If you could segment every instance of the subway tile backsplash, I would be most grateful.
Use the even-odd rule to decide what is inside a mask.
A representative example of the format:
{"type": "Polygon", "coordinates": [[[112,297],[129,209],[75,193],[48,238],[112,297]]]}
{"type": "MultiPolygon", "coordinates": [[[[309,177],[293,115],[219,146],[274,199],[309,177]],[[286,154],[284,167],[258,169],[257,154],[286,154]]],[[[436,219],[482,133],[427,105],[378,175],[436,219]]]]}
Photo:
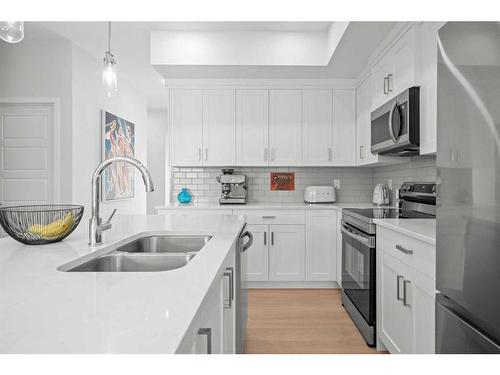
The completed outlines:
{"type": "MultiPolygon", "coordinates": [[[[285,168],[265,167],[245,167],[235,168],[235,173],[241,173],[248,176],[248,202],[257,203],[296,203],[303,202],[303,194],[306,186],[315,185],[333,185],[333,179],[340,179],[340,189],[336,190],[337,202],[371,202],[373,189],[376,183],[387,183],[388,178],[393,180],[392,202],[394,202],[395,190],[405,181],[422,181],[427,180],[434,181],[436,173],[435,166],[435,157],[416,157],[407,163],[390,166],[372,168],[364,167],[289,167],[285,168]],[[295,172],[295,191],[270,191],[270,172],[295,172]]],[[[176,202],[177,195],[182,187],[187,187],[193,195],[193,203],[200,204],[206,204],[217,203],[220,196],[220,185],[215,178],[222,173],[220,168],[206,167],[179,167],[172,170],[172,202],[176,202]]]]}

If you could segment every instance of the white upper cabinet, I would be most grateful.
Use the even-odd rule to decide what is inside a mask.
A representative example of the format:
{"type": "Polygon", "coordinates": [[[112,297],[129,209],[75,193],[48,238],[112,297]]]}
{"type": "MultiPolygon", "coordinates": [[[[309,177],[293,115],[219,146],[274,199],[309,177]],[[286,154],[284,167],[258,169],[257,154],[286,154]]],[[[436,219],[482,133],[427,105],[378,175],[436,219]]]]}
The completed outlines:
{"type": "Polygon", "coordinates": [[[442,22],[424,22],[421,26],[420,71],[421,78],[420,95],[420,154],[431,154],[437,152],[437,59],[438,55],[437,48],[437,40],[438,30],[446,23],[442,22]]]}
{"type": "Polygon", "coordinates": [[[419,62],[417,58],[417,44],[419,28],[417,25],[413,25],[402,35],[396,40],[372,68],[373,85],[372,102],[372,109],[376,108],[408,88],[418,84],[418,79],[417,74],[419,66],[419,62]]]}
{"type": "Polygon", "coordinates": [[[169,121],[170,127],[170,161],[171,165],[180,166],[197,166],[202,165],[202,123],[203,119],[202,108],[202,90],[194,89],[176,89],[170,91],[169,121]]]}
{"type": "Polygon", "coordinates": [[[268,102],[269,104],[268,90],[236,90],[236,164],[243,166],[267,166],[269,155],[268,143],[269,123],[268,102]]]}
{"type": "Polygon", "coordinates": [[[302,164],[302,90],[282,89],[284,90],[270,90],[269,95],[269,141],[270,157],[269,165],[276,165],[280,166],[289,165],[293,166],[302,164]]]}
{"type": "Polygon", "coordinates": [[[324,89],[319,89],[315,90],[303,90],[303,165],[331,165],[332,160],[333,134],[333,114],[332,107],[333,99],[332,90],[324,89]]]}
{"type": "Polygon", "coordinates": [[[332,160],[332,165],[347,166],[351,166],[356,164],[356,117],[355,90],[333,90],[333,135],[332,160]]]}
{"type": "Polygon", "coordinates": [[[216,90],[203,90],[203,165],[208,166],[234,165],[236,161],[235,152],[235,89],[222,90],[218,89],[216,90]]]}

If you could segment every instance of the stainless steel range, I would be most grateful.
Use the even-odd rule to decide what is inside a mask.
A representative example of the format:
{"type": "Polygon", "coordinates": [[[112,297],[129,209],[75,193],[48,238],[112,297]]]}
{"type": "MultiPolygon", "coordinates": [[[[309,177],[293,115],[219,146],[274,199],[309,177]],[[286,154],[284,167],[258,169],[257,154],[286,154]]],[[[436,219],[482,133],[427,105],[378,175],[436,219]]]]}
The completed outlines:
{"type": "Polygon", "coordinates": [[[374,219],[389,218],[411,219],[426,218],[435,218],[436,192],[436,183],[417,183],[405,182],[399,191],[399,200],[396,208],[379,207],[364,209],[348,208],[343,210],[341,227],[342,235],[342,303],[367,342],[368,346],[375,346],[376,298],[376,277],[375,273],[376,263],[376,225],[373,223],[374,219]]]}

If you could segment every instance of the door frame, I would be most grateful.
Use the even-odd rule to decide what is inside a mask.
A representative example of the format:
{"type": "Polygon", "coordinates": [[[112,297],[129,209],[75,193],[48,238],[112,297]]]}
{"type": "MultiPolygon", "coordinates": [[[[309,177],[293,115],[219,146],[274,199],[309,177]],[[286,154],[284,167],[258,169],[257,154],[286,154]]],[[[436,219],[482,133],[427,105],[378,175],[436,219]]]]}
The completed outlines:
{"type": "Polygon", "coordinates": [[[61,195],[60,186],[61,181],[60,152],[61,145],[60,126],[60,98],[56,97],[0,97],[0,105],[5,104],[47,104],[52,106],[53,124],[53,161],[52,165],[53,171],[53,192],[52,196],[54,204],[59,204],[61,195]]]}

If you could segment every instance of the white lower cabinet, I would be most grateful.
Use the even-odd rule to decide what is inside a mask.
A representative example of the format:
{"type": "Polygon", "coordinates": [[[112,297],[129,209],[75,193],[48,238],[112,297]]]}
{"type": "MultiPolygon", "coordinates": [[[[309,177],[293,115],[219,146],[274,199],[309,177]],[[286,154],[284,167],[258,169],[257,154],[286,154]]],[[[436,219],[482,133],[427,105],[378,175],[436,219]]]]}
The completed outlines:
{"type": "Polygon", "coordinates": [[[233,248],[223,268],[217,276],[215,281],[205,297],[196,315],[176,352],[182,354],[234,354],[236,351],[236,313],[237,297],[235,287],[235,278],[238,276],[234,273],[235,267],[235,249],[233,248]]]}
{"type": "Polygon", "coordinates": [[[435,248],[426,243],[422,243],[412,238],[405,239],[402,234],[383,229],[381,236],[377,228],[377,334],[378,338],[389,352],[406,354],[411,353],[427,354],[435,352],[434,338],[435,334],[435,280],[426,275],[434,275],[433,270],[422,269],[422,264],[419,260],[422,253],[435,253],[435,248]],[[394,244],[389,238],[398,238],[398,245],[394,244]]]}
{"type": "Polygon", "coordinates": [[[305,229],[303,225],[270,225],[269,228],[270,233],[269,278],[272,281],[301,281],[305,280],[305,229]]]}
{"type": "Polygon", "coordinates": [[[247,226],[247,230],[251,232],[253,236],[253,243],[250,249],[242,254],[243,269],[244,275],[246,281],[267,281],[269,278],[269,256],[268,233],[268,225],[250,224],[247,226]]]}
{"type": "Polygon", "coordinates": [[[306,279],[312,281],[337,281],[337,255],[336,251],[337,243],[337,232],[336,228],[337,222],[337,215],[336,211],[330,210],[312,210],[306,212],[306,279]]]}

